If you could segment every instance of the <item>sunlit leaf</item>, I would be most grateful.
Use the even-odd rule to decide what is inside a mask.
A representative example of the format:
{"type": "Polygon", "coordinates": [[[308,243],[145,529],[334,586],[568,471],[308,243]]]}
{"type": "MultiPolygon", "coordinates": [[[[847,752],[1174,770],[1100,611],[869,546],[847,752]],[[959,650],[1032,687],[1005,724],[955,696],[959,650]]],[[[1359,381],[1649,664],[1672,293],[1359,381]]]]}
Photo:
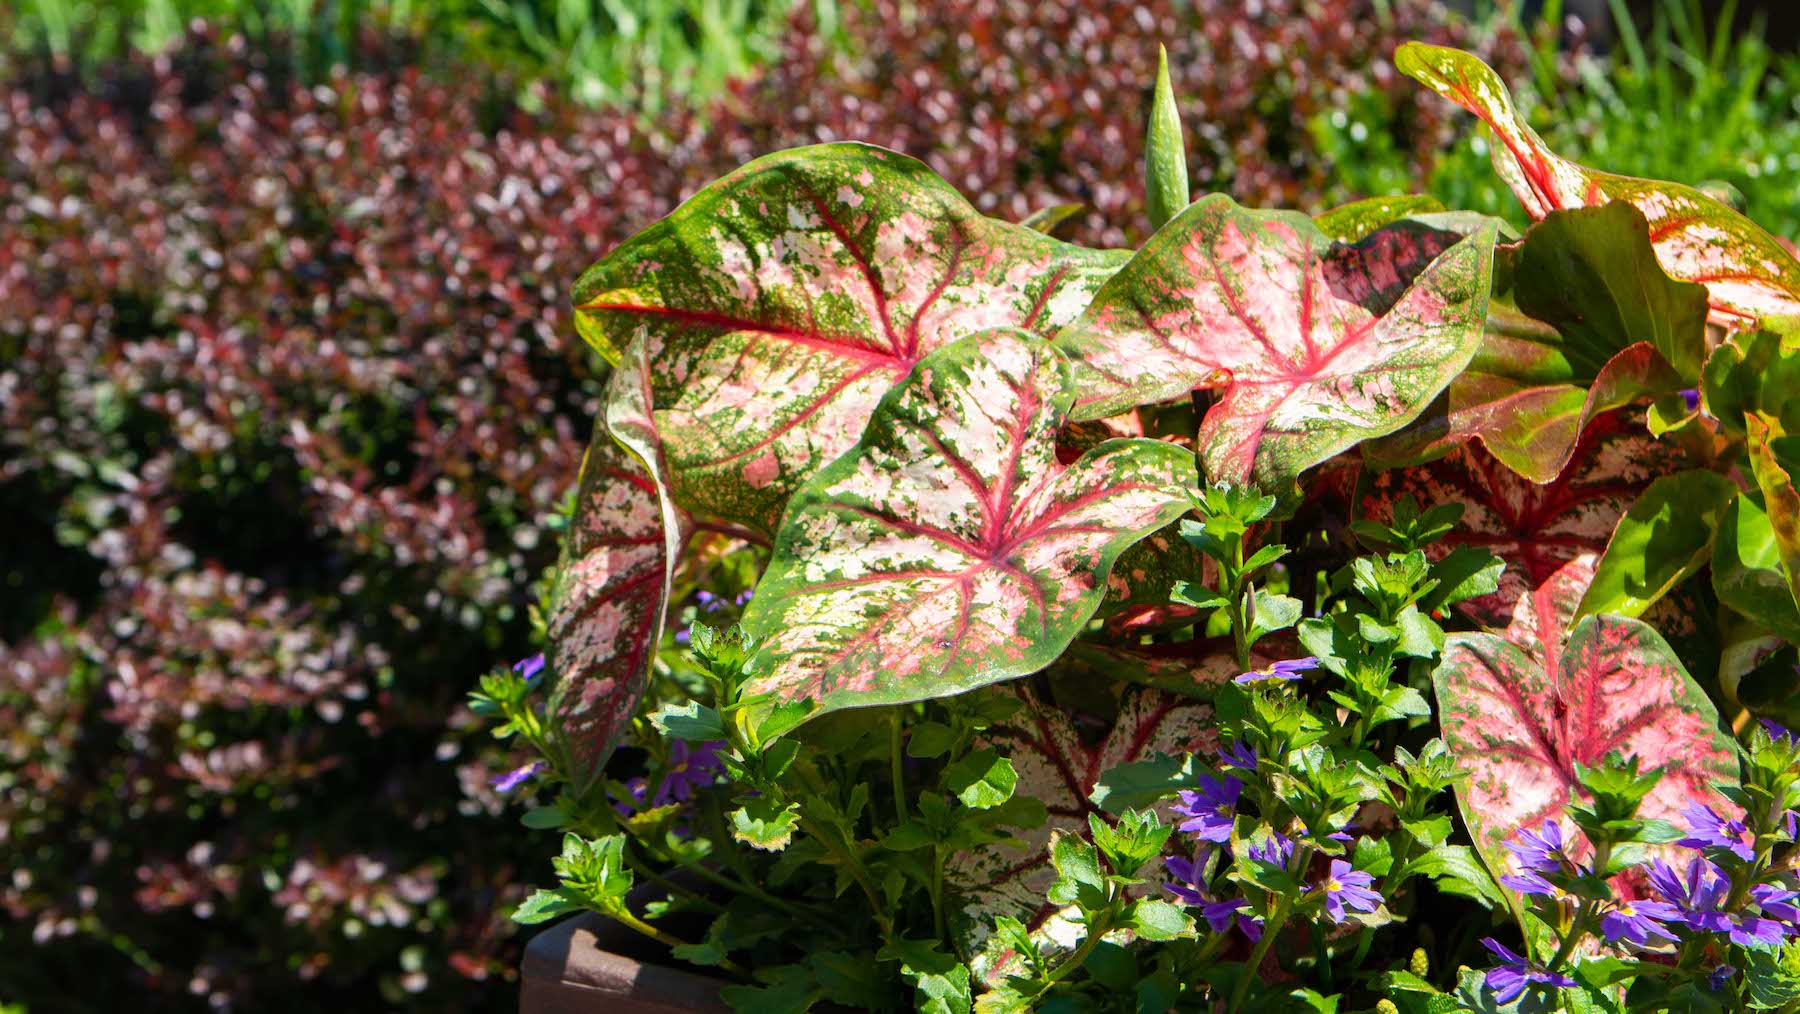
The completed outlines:
{"type": "Polygon", "coordinates": [[[1077,418],[1096,418],[1210,387],[1223,391],[1198,430],[1203,470],[1210,479],[1252,480],[1269,489],[1288,489],[1301,472],[1368,438],[1392,432],[1412,419],[1467,365],[1479,342],[1486,313],[1497,224],[1489,223],[1468,236],[1414,222],[1400,222],[1351,245],[1334,243],[1302,214],[1245,210],[1221,194],[1199,200],[1155,235],[1101,290],[1086,313],[1057,340],[1077,363],[1077,418]]]}
{"type": "Polygon", "coordinates": [[[651,403],[666,447],[675,502],[698,515],[733,522],[772,535],[791,490],[856,441],[876,401],[930,351],[977,331],[1011,325],[1048,338],[1083,309],[1094,289],[1126,256],[1063,244],[1027,227],[984,218],[922,163],[890,151],[859,144],[831,144],[783,152],[757,160],[699,191],[671,214],[619,247],[583,275],[574,289],[578,330],[611,361],[634,340],[644,342],[651,368],[651,403]]]}
{"type": "Polygon", "coordinates": [[[1586,617],[1573,628],[1553,674],[1519,648],[1491,634],[1461,633],[1450,636],[1434,678],[1442,734],[1456,762],[1471,775],[1458,789],[1459,806],[1480,851],[1494,870],[1511,871],[1500,843],[1517,829],[1559,818],[1577,788],[1574,765],[1596,766],[1614,751],[1638,760],[1641,769],[1662,768],[1663,776],[1640,805],[1642,818],[1680,821],[1680,811],[1696,800],[1729,811],[1715,784],[1736,784],[1737,760],[1731,738],[1719,729],[1716,709],[1660,635],[1645,623],[1621,616],[1586,617]]]}
{"type": "Polygon", "coordinates": [[[1621,517],[1578,608],[1577,617],[1604,613],[1637,616],[1710,561],[1714,534],[1729,503],[1738,493],[1738,487],[1724,476],[1709,471],[1691,470],[1657,478],[1621,517]]]}
{"type": "Polygon", "coordinates": [[[663,491],[667,469],[655,428],[646,409],[647,383],[642,347],[633,346],[610,380],[606,416],[598,425],[579,474],[576,508],[549,597],[548,662],[554,678],[549,705],[557,742],[579,789],[596,778],[642,698],[661,636],[674,563],[684,539],[686,520],[663,491]]]}
{"type": "Polygon", "coordinates": [[[1021,331],[992,331],[938,351],[880,403],[859,445],[820,472],[799,491],[743,625],[764,643],[750,693],[772,692],[780,699],[816,698],[821,711],[944,696],[1037,671],[1056,659],[1091,617],[1105,594],[1107,574],[1123,549],[1186,512],[1195,478],[1190,455],[1173,445],[1145,440],[1107,441],[1066,467],[1055,461],[1055,434],[1073,397],[1066,364],[1052,347],[1021,331]]]}
{"type": "Polygon", "coordinates": [[[1336,207],[1314,217],[1314,222],[1325,235],[1335,241],[1353,243],[1361,240],[1371,233],[1404,218],[1418,214],[1445,212],[1445,207],[1438,199],[1429,195],[1398,195],[1368,198],[1336,207]]]}
{"type": "Polygon", "coordinates": [[[1779,557],[1780,568],[1786,576],[1790,592],[1796,600],[1800,600],[1800,493],[1796,489],[1789,467],[1776,453],[1776,441],[1787,443],[1788,439],[1781,430],[1779,422],[1759,413],[1744,417],[1752,473],[1763,496],[1763,505],[1779,557]]]}
{"type": "Polygon", "coordinates": [[[1403,71],[1481,118],[1493,132],[1493,165],[1534,219],[1555,211],[1625,201],[1637,207],[1648,220],[1658,260],[1672,277],[1706,285],[1714,323],[1742,328],[1762,316],[1800,313],[1800,264],[1767,232],[1725,205],[1691,187],[1594,171],[1556,155],[1515,111],[1506,87],[1492,69],[1470,53],[1413,42],[1399,47],[1395,63],[1403,71]]]}
{"type": "Polygon", "coordinates": [[[1787,579],[1775,533],[1759,496],[1740,496],[1725,510],[1714,540],[1711,568],[1713,586],[1720,602],[1790,642],[1800,643],[1800,610],[1787,579]]]}

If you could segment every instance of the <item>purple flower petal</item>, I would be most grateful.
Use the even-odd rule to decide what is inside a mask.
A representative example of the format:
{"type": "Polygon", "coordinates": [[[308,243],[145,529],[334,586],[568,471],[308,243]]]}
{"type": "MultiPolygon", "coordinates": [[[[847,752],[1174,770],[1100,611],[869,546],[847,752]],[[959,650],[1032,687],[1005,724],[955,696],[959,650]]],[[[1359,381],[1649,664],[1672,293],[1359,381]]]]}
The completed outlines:
{"type": "Polygon", "coordinates": [[[505,794],[511,792],[542,771],[546,765],[541,761],[527,764],[508,772],[490,779],[490,784],[498,793],[505,794]]]}

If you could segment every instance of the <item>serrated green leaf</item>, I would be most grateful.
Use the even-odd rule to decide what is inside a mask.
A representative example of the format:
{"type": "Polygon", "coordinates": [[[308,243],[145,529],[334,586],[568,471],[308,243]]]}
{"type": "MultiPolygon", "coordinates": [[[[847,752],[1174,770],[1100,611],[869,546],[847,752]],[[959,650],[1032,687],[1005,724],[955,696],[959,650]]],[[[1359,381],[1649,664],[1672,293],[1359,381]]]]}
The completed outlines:
{"type": "Polygon", "coordinates": [[[986,809],[998,806],[1010,799],[1019,779],[1010,759],[1000,756],[992,750],[978,750],[965,755],[947,769],[944,776],[946,788],[960,799],[965,805],[975,809],[986,809]]]}
{"type": "Polygon", "coordinates": [[[765,851],[780,851],[787,847],[798,824],[798,803],[778,804],[773,798],[765,796],[750,800],[730,814],[735,839],[765,851]]]}
{"type": "Polygon", "coordinates": [[[693,701],[682,704],[669,703],[649,716],[652,723],[664,736],[695,742],[722,740],[726,738],[726,732],[719,715],[714,709],[693,701]]]}

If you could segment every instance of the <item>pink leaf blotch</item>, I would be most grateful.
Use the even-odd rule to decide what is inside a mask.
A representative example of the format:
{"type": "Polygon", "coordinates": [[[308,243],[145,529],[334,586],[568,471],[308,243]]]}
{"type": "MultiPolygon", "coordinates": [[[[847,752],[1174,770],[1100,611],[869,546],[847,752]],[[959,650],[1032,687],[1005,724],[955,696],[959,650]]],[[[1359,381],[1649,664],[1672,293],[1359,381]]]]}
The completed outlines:
{"type": "Polygon", "coordinates": [[[1516,112],[1504,83],[1490,67],[1470,53],[1415,42],[1402,45],[1395,56],[1398,68],[1479,117],[1493,131],[1492,159],[1496,170],[1535,220],[1555,210],[1601,205],[1619,199],[1638,207],[1650,224],[1652,246],[1665,272],[1677,279],[1706,285],[1713,322],[1727,327],[1746,327],[1762,316],[1800,314],[1800,263],[1766,232],[1739,213],[1689,186],[1598,172],[1556,155],[1516,112]]]}
{"type": "Polygon", "coordinates": [[[1123,549],[1186,512],[1195,478],[1191,455],[1174,445],[1141,439],[1108,440],[1066,467],[1057,462],[1055,436],[1072,398],[1067,364],[1056,350],[1028,333],[1007,329],[972,337],[931,355],[876,408],[860,443],[814,476],[794,497],[768,567],[743,623],[761,641],[759,674],[747,689],[789,700],[814,697],[821,712],[846,707],[906,702],[949,695],[1038,671],[1056,659],[1085,625],[1106,593],[1108,572],[1123,549]]]}
{"type": "Polygon", "coordinates": [[[1223,393],[1201,423],[1198,442],[1208,479],[1254,480],[1268,489],[1290,486],[1299,473],[1368,438],[1389,434],[1413,419],[1470,361],[1480,341],[1489,297],[1497,223],[1474,224],[1467,235],[1413,221],[1398,222],[1351,244],[1335,243],[1302,214],[1245,210],[1221,194],[1198,201],[1156,234],[1099,292],[1086,312],[1057,341],[1077,364],[1077,419],[1093,418],[1215,387],[1223,393]]]}
{"type": "Polygon", "coordinates": [[[1731,739],[1720,729],[1716,709],[1660,635],[1639,620],[1614,616],[1585,617],[1573,628],[1554,674],[1503,638],[1481,632],[1451,635],[1434,678],[1443,737],[1460,767],[1471,775],[1458,791],[1460,808],[1479,849],[1496,871],[1509,872],[1501,842],[1520,827],[1537,828],[1545,821],[1559,819],[1578,788],[1574,765],[1595,766],[1614,751],[1638,762],[1641,770],[1663,768],[1663,777],[1641,804],[1640,816],[1681,822],[1680,811],[1697,801],[1727,813],[1731,808],[1714,786],[1737,783],[1737,758],[1731,739]]]}
{"type": "Polygon", "coordinates": [[[550,707],[555,736],[579,789],[596,778],[643,696],[661,637],[674,563],[685,539],[686,521],[664,493],[665,463],[646,407],[647,381],[641,347],[633,347],[610,379],[608,413],[598,424],[578,477],[576,507],[549,598],[548,655],[554,678],[550,707]]]}
{"type": "Polygon", "coordinates": [[[1079,313],[1098,286],[1128,255],[1067,245],[1029,228],[982,217],[957,191],[916,160],[866,144],[829,144],[761,157],[709,186],[588,270],[574,288],[578,330],[610,361],[634,341],[644,342],[651,368],[652,404],[671,467],[671,492],[678,504],[704,519],[740,524],[763,536],[774,533],[790,491],[856,441],[875,402],[930,351],[977,331],[1011,325],[1047,339],[1079,313]]]}

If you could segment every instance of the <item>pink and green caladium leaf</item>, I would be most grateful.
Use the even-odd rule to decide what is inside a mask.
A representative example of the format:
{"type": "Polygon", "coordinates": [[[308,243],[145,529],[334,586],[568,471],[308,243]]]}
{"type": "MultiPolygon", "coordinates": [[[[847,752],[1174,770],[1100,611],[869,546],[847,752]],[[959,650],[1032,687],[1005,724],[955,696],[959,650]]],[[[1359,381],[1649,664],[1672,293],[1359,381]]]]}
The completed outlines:
{"type": "Polygon", "coordinates": [[[1625,201],[1637,207],[1647,219],[1658,260],[1671,277],[1707,286],[1712,321],[1726,327],[1745,327],[1762,316],[1800,314],[1800,264],[1767,232],[1725,205],[1689,186],[1598,172],[1557,156],[1515,111],[1505,85],[1491,68],[1470,53],[1413,42],[1400,46],[1395,59],[1399,69],[1481,118],[1493,133],[1492,162],[1531,217],[1538,220],[1555,211],[1625,201]]]}
{"type": "Polygon", "coordinates": [[[1644,769],[1662,768],[1665,774],[1641,804],[1640,817],[1680,822],[1680,810],[1697,801],[1725,812],[1733,809],[1714,786],[1736,784],[1738,772],[1733,742],[1721,729],[1714,705],[1683,667],[1676,654],[1652,627],[1633,618],[1593,615],[1576,624],[1553,672],[1503,638],[1481,632],[1450,635],[1434,678],[1442,736],[1460,768],[1471,775],[1458,789],[1458,803],[1477,847],[1494,871],[1512,869],[1500,844],[1520,827],[1538,828],[1545,820],[1559,819],[1578,788],[1574,765],[1596,766],[1615,750],[1644,769]]]}
{"type": "Polygon", "coordinates": [[[944,696],[1038,671],[1056,659],[1086,624],[1105,595],[1112,564],[1129,545],[1169,524],[1189,508],[1196,479],[1190,453],[1170,444],[1134,439],[1106,441],[1065,467],[1056,460],[1056,435],[1073,398],[1068,364],[1054,348],[1025,332],[1005,328],[972,337],[933,353],[877,405],[860,442],[798,490],[743,625],[762,645],[749,693],[773,693],[778,702],[814,698],[821,714],[839,708],[908,702],[944,696]]]}
{"type": "Polygon", "coordinates": [[[1643,215],[1630,204],[1616,202],[1598,207],[1554,212],[1532,227],[1518,246],[1501,248],[1496,294],[1483,343],[1468,367],[1414,425],[1399,434],[1364,446],[1365,457],[1384,468],[1425,460],[1462,441],[1477,439],[1504,464],[1535,482],[1550,482],[1568,461],[1581,431],[1595,416],[1642,398],[1674,393],[1693,384],[1700,374],[1708,306],[1704,287],[1671,279],[1657,263],[1643,215]]]}
{"type": "Polygon", "coordinates": [[[574,290],[578,329],[610,361],[634,340],[645,344],[651,369],[651,403],[669,462],[675,502],[700,517],[735,522],[766,536],[774,533],[791,490],[855,442],[877,400],[933,350],[977,331],[1008,325],[1047,338],[1076,316],[1127,254],[1089,250],[1056,241],[1031,228],[981,217],[953,188],[916,160],[864,144],[829,144],[762,157],[703,189],[665,218],[626,242],[581,276],[574,290]]]}
{"type": "Polygon", "coordinates": [[[1246,210],[1221,194],[1198,201],[1164,227],[1099,292],[1089,309],[1056,340],[1077,364],[1076,419],[1094,418],[1216,387],[1223,395],[1201,422],[1198,439],[1203,470],[1209,479],[1250,480],[1268,489],[1291,489],[1299,473],[1368,438],[1389,434],[1411,420],[1468,364],[1480,340],[1487,307],[1497,224],[1489,223],[1467,236],[1408,220],[1377,231],[1354,244],[1336,244],[1303,214],[1246,210]]]}
{"type": "Polygon", "coordinates": [[[647,406],[648,379],[641,346],[633,346],[610,379],[606,414],[599,422],[579,474],[575,510],[549,596],[548,661],[553,677],[549,707],[556,741],[578,790],[585,789],[598,775],[643,697],[661,637],[673,571],[688,529],[687,520],[665,493],[666,466],[647,406]]]}
{"type": "Polygon", "coordinates": [[[1407,217],[1419,214],[1446,212],[1445,206],[1436,198],[1429,195],[1399,195],[1368,198],[1333,208],[1314,217],[1314,222],[1322,232],[1334,241],[1355,243],[1375,231],[1407,217]]]}
{"type": "Polygon", "coordinates": [[[1595,420],[1583,436],[1566,468],[1548,484],[1531,483],[1476,444],[1467,444],[1428,464],[1369,475],[1360,499],[1362,514],[1382,521],[1391,518],[1393,504],[1409,493],[1421,504],[1463,503],[1466,507],[1460,526],[1428,550],[1439,557],[1462,545],[1485,548],[1506,562],[1498,592],[1462,601],[1455,608],[1553,668],[1560,643],[1592,581],[1600,558],[1619,520],[1653,479],[1682,468],[1676,449],[1649,438],[1633,420],[1613,412],[1595,420]]]}

